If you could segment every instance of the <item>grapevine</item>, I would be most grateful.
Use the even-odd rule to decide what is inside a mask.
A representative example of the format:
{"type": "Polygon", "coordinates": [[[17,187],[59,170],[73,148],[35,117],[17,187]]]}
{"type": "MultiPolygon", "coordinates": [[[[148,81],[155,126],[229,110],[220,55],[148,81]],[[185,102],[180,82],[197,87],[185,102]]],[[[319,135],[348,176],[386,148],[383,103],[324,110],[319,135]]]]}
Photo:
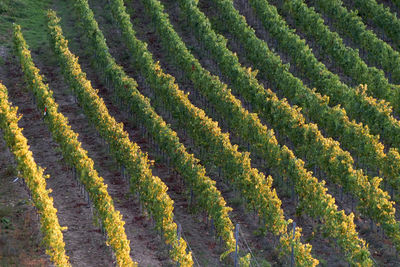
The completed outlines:
{"type": "MultiPolygon", "coordinates": [[[[371,133],[378,135],[379,134],[388,146],[400,148],[400,122],[391,115],[392,109],[386,101],[382,100],[377,100],[368,96],[365,92],[368,86],[360,90],[355,91],[343,84],[340,84],[331,79],[327,80],[317,79],[313,82],[318,82],[318,85],[315,84],[321,92],[329,96],[331,104],[341,104],[351,118],[361,120],[368,125],[371,133]]],[[[286,1],[283,7],[286,12],[290,13],[296,21],[296,26],[301,28],[306,34],[316,34],[324,37],[316,37],[321,40],[320,46],[324,40],[326,47],[333,51],[342,51],[337,55],[343,58],[344,63],[351,68],[355,64],[343,50],[340,39],[337,34],[330,32],[328,27],[324,23],[320,15],[310,8],[301,0],[295,0],[291,1],[286,1]],[[313,27],[308,26],[313,24],[313,27]]],[[[316,77],[315,66],[314,68],[313,75],[308,77],[316,77]]],[[[312,65],[310,65],[308,75],[311,75],[312,65]]],[[[357,72],[359,68],[355,68],[354,71],[357,72]]],[[[335,79],[338,80],[337,76],[335,79]]]]}
{"type": "MultiPolygon", "coordinates": [[[[358,14],[360,12],[365,16],[372,18],[373,22],[385,29],[386,33],[397,42],[400,40],[399,31],[400,22],[397,18],[381,5],[378,5],[375,0],[352,1],[357,10],[353,11],[347,10],[343,5],[342,1],[333,1],[315,1],[316,6],[319,11],[322,11],[332,18],[333,23],[336,27],[337,32],[346,36],[353,40],[354,43],[364,50],[369,63],[387,72],[397,85],[400,81],[400,53],[393,49],[389,44],[378,38],[374,32],[368,29],[358,14]]],[[[364,73],[354,71],[351,73],[356,82],[361,83],[363,78],[363,83],[368,83],[373,91],[375,85],[378,89],[382,86],[391,87],[382,78],[384,72],[378,72],[381,80],[379,84],[366,80],[371,74],[378,73],[375,68],[367,68],[365,63],[359,58],[358,54],[353,52],[350,48],[341,49],[342,55],[338,62],[342,64],[343,58],[347,57],[353,64],[352,69],[358,68],[362,69],[364,73]]],[[[398,111],[398,99],[394,98],[396,94],[386,96],[386,99],[396,106],[396,111],[398,111]]],[[[399,91],[399,87],[396,87],[391,90],[399,91]]],[[[350,66],[343,69],[347,72],[350,66]]],[[[335,55],[335,58],[339,56],[335,55]]]]}
{"type": "MultiPolygon", "coordinates": [[[[329,174],[331,180],[342,185],[344,189],[353,194],[360,199],[359,206],[359,210],[364,214],[380,222],[390,235],[392,239],[399,247],[400,243],[400,234],[398,228],[398,223],[395,218],[395,210],[388,194],[381,189],[379,184],[382,179],[378,177],[374,177],[369,181],[368,177],[364,175],[362,170],[353,170],[353,161],[349,154],[340,149],[340,145],[332,140],[322,138],[322,135],[318,136],[317,127],[311,125],[303,127],[304,123],[304,119],[297,124],[293,123],[291,127],[281,128],[286,134],[290,133],[287,129],[292,130],[292,142],[305,142],[309,154],[315,162],[329,174]],[[309,133],[300,134],[292,129],[309,129],[309,133]],[[315,143],[320,144],[318,148],[315,143]],[[315,149],[309,149],[310,146],[315,149]]],[[[229,29],[244,45],[248,55],[254,62],[257,57],[259,63],[257,67],[262,67],[262,71],[269,72],[268,78],[280,83],[280,89],[287,91],[296,89],[295,93],[304,92],[306,88],[287,71],[279,67],[280,59],[272,54],[264,42],[256,38],[254,31],[247,24],[244,18],[240,16],[238,12],[233,6],[232,1],[217,0],[216,5],[223,19],[228,22],[226,25],[230,25],[229,29]]],[[[274,124],[278,126],[282,123],[291,123],[289,115],[287,120],[282,121],[282,112],[279,112],[274,124]]],[[[261,89],[253,98],[262,99],[259,94],[263,94],[261,89]]],[[[262,112],[258,107],[260,100],[254,102],[254,106],[262,112]]],[[[300,97],[300,99],[310,99],[309,92],[306,97],[300,97]]],[[[264,108],[264,112],[270,113],[270,109],[264,108]]],[[[208,27],[203,27],[201,31],[205,31],[208,27]]],[[[228,65],[234,66],[230,60],[228,65]]],[[[229,71],[224,71],[228,75],[229,71]]],[[[196,25],[202,25],[200,22],[196,25]]]]}
{"type": "Polygon", "coordinates": [[[112,248],[116,255],[117,262],[119,266],[138,266],[132,260],[129,254],[130,250],[129,241],[126,236],[124,228],[124,222],[119,212],[115,210],[112,199],[107,191],[107,186],[94,168],[94,161],[88,157],[87,151],[83,149],[81,144],[78,140],[78,134],[73,131],[68,123],[68,119],[58,111],[58,106],[53,97],[53,93],[43,81],[43,77],[39,73],[39,69],[35,67],[26,43],[24,39],[19,25],[14,25],[14,32],[13,39],[15,52],[20,61],[22,69],[25,75],[25,79],[29,87],[33,92],[37,100],[37,105],[40,110],[48,109],[45,118],[45,123],[47,124],[54,139],[60,146],[64,157],[68,163],[72,164],[80,175],[80,180],[84,185],[98,212],[104,227],[108,235],[107,242],[112,248]]]}
{"type": "Polygon", "coordinates": [[[57,266],[64,267],[71,266],[68,261],[69,257],[66,254],[62,231],[67,227],[61,227],[57,217],[57,211],[54,207],[53,202],[53,198],[49,196],[51,189],[46,190],[46,180],[50,177],[44,174],[44,170],[40,167],[38,167],[29,148],[27,139],[23,135],[22,130],[18,125],[18,121],[22,118],[17,113],[17,107],[12,107],[8,99],[8,93],[6,88],[0,81],[0,127],[3,131],[4,138],[7,144],[14,155],[17,162],[17,167],[27,186],[31,192],[32,199],[40,217],[41,230],[43,234],[43,240],[47,247],[46,252],[50,257],[52,262],[57,266]]]}
{"type": "MultiPolygon", "coordinates": [[[[80,102],[85,112],[97,127],[99,131],[110,144],[118,161],[125,166],[135,165],[135,159],[132,158],[128,146],[138,146],[131,143],[126,132],[122,128],[117,126],[114,119],[110,115],[102,100],[86,79],[84,74],[79,66],[78,59],[69,51],[67,42],[63,36],[61,27],[57,24],[59,20],[53,11],[48,11],[50,37],[66,79],[70,82],[72,88],[77,95],[80,102]],[[122,138],[114,139],[113,136],[126,136],[122,138]],[[112,123],[104,123],[108,121],[112,123]]],[[[232,230],[233,226],[228,216],[228,212],[232,209],[226,207],[226,203],[221,194],[215,187],[215,182],[208,177],[204,175],[205,171],[204,168],[197,164],[193,156],[188,154],[173,132],[167,128],[165,123],[160,122],[160,119],[151,108],[148,102],[142,100],[141,105],[147,105],[138,112],[144,113],[143,117],[150,121],[147,125],[153,126],[154,131],[160,140],[165,139],[165,147],[171,147],[171,157],[177,166],[190,166],[180,168],[187,179],[194,187],[194,192],[198,193],[197,200],[201,206],[208,210],[214,219],[217,228],[225,240],[228,249],[227,254],[234,250],[235,241],[232,230]]],[[[176,229],[176,226],[169,226],[173,222],[166,219],[173,216],[166,213],[156,217],[158,226],[166,232],[164,234],[168,243],[174,244],[174,248],[185,240],[178,241],[175,233],[168,229],[176,229]]],[[[132,100],[132,106],[137,106],[134,96],[128,96],[122,98],[132,100]]],[[[130,173],[136,185],[138,180],[136,172],[130,173]]],[[[156,205],[152,206],[149,204],[148,207],[152,213],[158,209],[156,205]]],[[[149,199],[142,199],[143,203],[151,203],[149,199]]],[[[160,185],[152,185],[156,188],[160,185]]],[[[144,195],[151,195],[149,192],[144,195]]],[[[185,258],[184,253],[181,258],[185,258]]],[[[141,185],[140,188],[146,188],[141,185]]],[[[137,153],[143,157],[144,155],[137,153]]]]}

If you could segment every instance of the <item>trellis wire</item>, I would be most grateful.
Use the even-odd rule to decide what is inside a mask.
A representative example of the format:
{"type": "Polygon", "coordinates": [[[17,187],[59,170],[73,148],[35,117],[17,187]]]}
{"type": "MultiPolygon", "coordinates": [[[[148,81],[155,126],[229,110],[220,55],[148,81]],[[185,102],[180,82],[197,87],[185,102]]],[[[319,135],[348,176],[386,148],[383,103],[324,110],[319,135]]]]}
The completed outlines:
{"type": "Polygon", "coordinates": [[[255,263],[256,266],[260,266],[260,265],[257,260],[255,256],[249,246],[246,239],[245,238],[243,233],[239,230],[239,234],[241,235],[241,240],[245,241],[244,242],[244,243],[249,251],[251,255],[251,259],[254,259],[255,263]]]}
{"type": "Polygon", "coordinates": [[[185,240],[190,252],[192,252],[192,256],[194,260],[198,267],[200,267],[200,265],[192,249],[191,248],[187,238],[186,237],[182,228],[181,229],[181,233],[184,240],[185,240]]]}

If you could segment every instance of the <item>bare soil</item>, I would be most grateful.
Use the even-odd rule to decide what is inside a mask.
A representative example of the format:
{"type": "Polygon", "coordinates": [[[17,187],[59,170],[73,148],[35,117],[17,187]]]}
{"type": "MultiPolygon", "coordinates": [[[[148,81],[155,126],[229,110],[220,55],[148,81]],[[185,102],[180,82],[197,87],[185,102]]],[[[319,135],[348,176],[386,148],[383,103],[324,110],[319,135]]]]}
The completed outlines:
{"type": "Polygon", "coordinates": [[[0,190],[0,266],[49,266],[49,259],[45,254],[43,247],[41,245],[41,238],[37,213],[26,189],[21,179],[17,175],[16,166],[12,155],[7,147],[2,135],[0,132],[0,181],[1,185],[0,190]]]}
{"type": "MultiPolygon", "coordinates": [[[[393,266],[398,264],[391,242],[382,236],[382,231],[372,223],[372,229],[369,219],[362,216],[353,208],[358,204],[349,194],[343,194],[343,197],[338,187],[330,182],[322,171],[316,168],[313,173],[321,180],[325,180],[328,191],[331,195],[335,197],[338,208],[345,210],[347,215],[351,212],[355,212],[356,216],[355,222],[361,237],[369,243],[373,256],[378,263],[393,266]]],[[[316,225],[311,221],[305,221],[303,228],[304,235],[307,240],[311,238],[314,251],[319,259],[322,258],[328,266],[336,266],[340,261],[341,257],[337,250],[331,249],[336,247],[335,243],[328,242],[326,237],[322,234],[313,234],[310,229],[310,225],[316,225]],[[328,255],[322,255],[328,251],[328,255]]],[[[288,62],[290,59],[279,48],[275,40],[271,37],[266,29],[262,25],[249,5],[242,1],[234,1],[235,6],[240,13],[246,17],[248,22],[255,30],[258,37],[266,41],[269,46],[277,52],[284,62],[288,62]]],[[[246,58],[244,50],[238,42],[220,25],[212,24],[230,41],[228,42],[229,48],[236,52],[244,66],[252,66],[246,58]]],[[[218,14],[210,1],[202,2],[201,9],[213,21],[218,21],[218,14]]],[[[291,218],[297,218],[295,213],[290,213],[291,209],[287,207],[284,201],[285,214],[289,214],[291,218]]],[[[258,80],[263,83],[266,89],[271,84],[262,78],[262,75],[258,75],[258,80]]],[[[280,143],[286,144],[283,138],[278,136],[280,143]]],[[[292,67],[292,63],[291,68],[292,73],[297,74],[296,69],[292,67]]],[[[278,186],[278,195],[284,199],[279,193],[281,192],[278,186]]],[[[272,87],[278,94],[279,96],[279,91],[272,87]]],[[[398,205],[394,206],[398,209],[398,205]]],[[[289,143],[288,147],[291,147],[289,143]]]]}
{"type": "MultiPolygon", "coordinates": [[[[358,45],[354,40],[343,34],[341,32],[335,25],[334,21],[322,12],[322,14],[316,7],[316,11],[320,14],[326,24],[332,32],[337,32],[340,36],[343,41],[344,45],[353,49],[358,49],[358,53],[360,58],[370,67],[377,66],[375,67],[381,68],[376,64],[372,63],[368,58],[369,52],[358,45]]],[[[378,34],[378,38],[382,39],[394,48],[390,39],[386,37],[382,30],[381,31],[378,27],[374,27],[371,21],[368,20],[363,22],[365,23],[367,29],[372,31],[376,34],[378,34]]],[[[333,61],[329,59],[329,62],[335,64],[333,68],[329,68],[333,73],[338,74],[342,78],[341,69],[339,66],[338,67],[333,59],[333,61]]],[[[313,51],[319,51],[318,44],[308,39],[307,43],[312,47],[313,51]]],[[[351,86],[357,86],[358,84],[350,78],[352,82],[348,83],[342,79],[342,80],[345,83],[351,86]]],[[[391,83],[392,81],[390,73],[385,72],[385,76],[391,83]]],[[[309,7],[315,6],[312,1],[305,1],[309,7]]],[[[326,57],[321,60],[325,63],[329,56],[322,53],[320,53],[326,57]]],[[[349,4],[344,6],[351,9],[353,4],[349,4]]],[[[301,30],[297,31],[301,33],[301,30]]]]}
{"type": "MultiPolygon", "coordinates": [[[[0,56],[6,64],[0,64],[0,76],[9,91],[11,101],[18,106],[23,117],[19,125],[24,128],[24,134],[28,139],[36,161],[50,176],[47,187],[53,189],[54,204],[57,209],[60,224],[69,228],[63,235],[68,255],[73,266],[114,266],[113,257],[98,226],[92,215],[92,210],[75,180],[71,168],[66,165],[58,146],[52,139],[47,127],[42,120],[42,111],[37,110],[31,95],[27,89],[17,61],[6,47],[0,47],[0,56]]],[[[120,167],[112,158],[105,143],[83,113],[60,73],[57,61],[48,43],[33,51],[34,61],[47,79],[62,113],[67,116],[72,127],[79,135],[79,139],[95,163],[96,168],[104,179],[115,206],[121,213],[125,222],[125,228],[131,247],[131,257],[142,266],[174,266],[168,256],[168,249],[154,227],[152,220],[141,207],[137,197],[130,193],[120,167]]],[[[77,25],[72,6],[66,1],[54,1],[53,7],[62,19],[63,30],[69,41],[70,49],[78,56],[83,69],[105,102],[112,116],[122,122],[132,141],[137,143],[155,162],[153,174],[159,176],[169,188],[168,192],[175,203],[174,207],[175,221],[182,225],[184,238],[188,243],[198,266],[232,266],[232,258],[219,262],[219,256],[223,250],[220,240],[215,236],[212,224],[195,206],[196,196],[191,200],[190,188],[186,187],[182,178],[167,163],[167,157],[157,147],[150,136],[114,100],[111,89],[103,84],[98,73],[90,65],[91,59],[85,49],[84,34],[77,25]]],[[[52,266],[41,244],[38,219],[27,192],[20,181],[13,182],[16,176],[15,165],[1,137],[0,144],[0,241],[0,266],[52,266]]],[[[208,175],[215,180],[229,206],[234,208],[231,216],[232,222],[240,224],[241,233],[240,244],[242,256],[251,249],[260,266],[285,266],[289,264],[288,258],[280,258],[276,248],[277,240],[269,234],[260,237],[258,218],[248,209],[238,193],[219,175],[218,168],[208,162],[207,158],[171,117],[169,113],[161,107],[155,108],[178,134],[183,144],[205,164],[208,175]]],[[[326,238],[318,225],[319,221],[296,212],[296,200],[291,194],[291,184],[272,171],[265,168],[263,160],[252,154],[252,165],[267,175],[271,173],[286,216],[295,220],[303,229],[304,241],[313,245],[313,252],[323,266],[348,266],[334,241],[326,238]]],[[[128,8],[138,37],[148,43],[155,60],[159,60],[164,70],[176,77],[180,88],[190,93],[190,99],[197,106],[205,110],[209,116],[218,121],[224,131],[231,132],[221,116],[215,113],[210,105],[193,89],[193,85],[171,61],[163,48],[156,32],[140,1],[128,1],[128,8]]],[[[152,98],[154,93],[129,62],[129,55],[123,43],[118,29],[112,22],[107,0],[93,1],[90,4],[110,46],[111,53],[130,75],[136,79],[143,94],[152,98]]],[[[371,232],[369,220],[356,213],[357,231],[370,245],[372,255],[381,266],[396,266],[400,264],[389,241],[375,225],[371,232]]],[[[163,0],[175,28],[203,66],[229,84],[229,79],[222,75],[217,65],[196,39],[179,15],[180,11],[176,1],[163,0]]],[[[250,18],[249,22],[256,30],[257,35],[266,40],[279,54],[285,63],[291,59],[280,51],[277,45],[257,19],[250,8],[245,6],[243,1],[234,1],[238,9],[250,18]]],[[[337,205],[349,215],[356,203],[347,193],[342,197],[337,187],[327,181],[328,190],[336,199],[337,205]]],[[[223,33],[229,40],[230,49],[238,53],[241,62],[246,66],[251,66],[239,44],[228,33],[223,33]]],[[[210,1],[201,1],[202,10],[211,18],[217,17],[210,1]]],[[[247,143],[231,133],[232,143],[239,145],[242,151],[247,151],[247,143]]],[[[292,148],[290,140],[278,134],[279,142],[292,148]]],[[[260,79],[266,89],[274,86],[268,81],[260,79]]],[[[318,179],[325,179],[324,173],[315,168],[318,179]]],[[[349,82],[349,78],[337,71],[344,81],[349,82]]],[[[251,106],[238,96],[250,111],[251,106]]],[[[298,73],[292,66],[291,71],[298,73]]]]}

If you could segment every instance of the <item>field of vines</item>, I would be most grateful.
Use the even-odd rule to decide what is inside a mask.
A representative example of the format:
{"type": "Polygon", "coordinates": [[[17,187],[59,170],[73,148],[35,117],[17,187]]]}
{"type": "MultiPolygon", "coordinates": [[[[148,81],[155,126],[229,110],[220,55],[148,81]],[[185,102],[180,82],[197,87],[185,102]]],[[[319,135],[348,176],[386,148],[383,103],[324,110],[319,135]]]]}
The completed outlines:
{"type": "Polygon", "coordinates": [[[0,266],[244,266],[400,266],[400,17],[400,0],[72,0],[2,0],[0,4],[0,266]]]}

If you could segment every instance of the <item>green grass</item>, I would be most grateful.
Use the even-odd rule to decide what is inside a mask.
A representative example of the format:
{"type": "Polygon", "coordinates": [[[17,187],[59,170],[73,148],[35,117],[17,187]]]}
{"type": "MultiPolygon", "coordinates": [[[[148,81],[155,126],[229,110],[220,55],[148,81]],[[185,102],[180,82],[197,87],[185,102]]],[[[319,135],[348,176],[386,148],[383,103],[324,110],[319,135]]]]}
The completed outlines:
{"type": "Polygon", "coordinates": [[[10,48],[12,43],[12,24],[15,23],[20,24],[22,28],[24,36],[32,50],[36,50],[45,43],[47,43],[46,30],[46,21],[45,12],[50,6],[52,2],[51,0],[0,0],[0,46],[5,46],[10,48]]]}

